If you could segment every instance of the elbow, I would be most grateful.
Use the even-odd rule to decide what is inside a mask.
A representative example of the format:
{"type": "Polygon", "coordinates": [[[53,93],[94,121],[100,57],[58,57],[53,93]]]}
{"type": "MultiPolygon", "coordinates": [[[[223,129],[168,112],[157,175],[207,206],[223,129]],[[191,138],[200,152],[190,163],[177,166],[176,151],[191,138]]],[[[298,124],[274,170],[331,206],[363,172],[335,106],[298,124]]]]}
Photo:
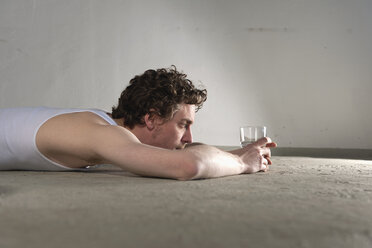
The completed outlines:
{"type": "Polygon", "coordinates": [[[200,170],[200,163],[196,157],[197,156],[193,156],[193,154],[189,154],[191,155],[181,163],[180,169],[177,177],[175,178],[178,180],[182,181],[186,181],[199,178],[200,170]]]}

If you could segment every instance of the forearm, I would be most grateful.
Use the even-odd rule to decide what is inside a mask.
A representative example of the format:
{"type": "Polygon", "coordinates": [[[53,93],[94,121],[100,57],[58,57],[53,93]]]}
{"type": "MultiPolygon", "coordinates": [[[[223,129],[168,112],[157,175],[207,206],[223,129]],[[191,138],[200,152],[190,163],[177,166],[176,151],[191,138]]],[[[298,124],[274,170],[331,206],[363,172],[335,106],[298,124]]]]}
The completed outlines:
{"type": "MultiPolygon", "coordinates": [[[[251,169],[255,166],[254,160],[244,155],[240,156],[223,151],[211,146],[205,145],[193,145],[181,150],[169,150],[142,144],[135,136],[125,129],[111,126],[95,129],[96,139],[90,140],[88,144],[95,144],[91,148],[94,154],[93,159],[102,163],[107,163],[116,165],[125,170],[140,175],[167,178],[172,178],[180,180],[187,180],[201,178],[210,178],[241,174],[242,173],[252,173],[260,170],[260,168],[256,169],[251,169]]],[[[257,156],[261,157],[261,155],[257,153],[257,156]]]]}
{"type": "Polygon", "coordinates": [[[243,154],[244,152],[245,151],[241,148],[236,149],[227,151],[229,153],[234,154],[239,156],[243,154]]]}
{"type": "Polygon", "coordinates": [[[199,144],[197,145],[188,147],[184,151],[186,155],[192,157],[192,160],[196,168],[196,173],[191,179],[207,178],[211,178],[227,176],[240,174],[244,173],[246,169],[246,165],[242,161],[239,156],[226,152],[214,147],[206,145],[199,144]]]}
{"type": "Polygon", "coordinates": [[[111,153],[105,157],[109,158],[106,162],[114,164],[126,170],[139,175],[155,177],[170,178],[180,180],[188,180],[206,178],[213,178],[241,174],[247,170],[247,165],[243,163],[240,157],[207,145],[196,145],[180,150],[174,151],[145,146],[139,144],[137,147],[127,147],[124,153],[119,153],[113,154],[111,148],[107,151],[111,153]]]}

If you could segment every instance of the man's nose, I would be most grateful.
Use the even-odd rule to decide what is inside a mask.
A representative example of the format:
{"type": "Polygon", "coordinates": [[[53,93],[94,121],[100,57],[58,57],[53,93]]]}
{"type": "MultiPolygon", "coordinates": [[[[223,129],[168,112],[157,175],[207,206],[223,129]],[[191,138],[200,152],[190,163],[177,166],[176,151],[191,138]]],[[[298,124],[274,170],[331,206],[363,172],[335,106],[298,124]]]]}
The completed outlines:
{"type": "Polygon", "coordinates": [[[192,133],[190,128],[188,128],[185,133],[182,140],[184,143],[192,143],[192,133]]]}

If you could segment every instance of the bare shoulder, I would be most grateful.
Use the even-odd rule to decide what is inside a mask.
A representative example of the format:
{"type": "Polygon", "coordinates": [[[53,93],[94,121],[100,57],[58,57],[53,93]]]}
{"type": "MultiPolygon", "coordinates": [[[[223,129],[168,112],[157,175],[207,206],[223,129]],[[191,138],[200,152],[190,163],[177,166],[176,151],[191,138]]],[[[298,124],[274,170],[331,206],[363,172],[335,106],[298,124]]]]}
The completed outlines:
{"type": "Polygon", "coordinates": [[[55,116],[46,121],[39,129],[37,134],[37,138],[42,140],[45,135],[48,138],[55,137],[59,136],[60,138],[65,137],[70,140],[75,138],[80,138],[95,129],[106,126],[112,126],[103,119],[103,118],[91,112],[77,112],[75,113],[68,113],[55,116]]]}
{"type": "Polygon", "coordinates": [[[77,123],[82,124],[93,124],[110,125],[110,124],[106,122],[103,118],[96,114],[92,112],[86,111],[82,112],[78,112],[61,114],[51,118],[47,121],[44,123],[44,127],[46,124],[51,125],[63,124],[61,125],[71,124],[73,125],[77,123]]]}
{"type": "Polygon", "coordinates": [[[106,146],[112,146],[134,143],[139,142],[131,132],[122,127],[111,125],[99,116],[90,112],[78,112],[59,115],[48,120],[40,128],[36,136],[36,144],[40,152],[50,159],[54,161],[70,167],[78,167],[100,163],[102,162],[99,156],[99,150],[106,146]]]}

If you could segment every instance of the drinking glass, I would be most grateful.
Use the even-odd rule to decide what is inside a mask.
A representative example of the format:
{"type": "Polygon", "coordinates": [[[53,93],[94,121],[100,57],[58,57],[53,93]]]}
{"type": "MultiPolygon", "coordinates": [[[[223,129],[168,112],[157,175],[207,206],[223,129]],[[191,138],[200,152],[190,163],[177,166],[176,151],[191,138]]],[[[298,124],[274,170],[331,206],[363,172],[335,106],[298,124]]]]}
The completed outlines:
{"type": "Polygon", "coordinates": [[[264,126],[244,126],[240,128],[240,139],[241,147],[243,147],[247,145],[255,142],[259,139],[265,137],[266,137],[266,132],[267,128],[264,126]]]}

